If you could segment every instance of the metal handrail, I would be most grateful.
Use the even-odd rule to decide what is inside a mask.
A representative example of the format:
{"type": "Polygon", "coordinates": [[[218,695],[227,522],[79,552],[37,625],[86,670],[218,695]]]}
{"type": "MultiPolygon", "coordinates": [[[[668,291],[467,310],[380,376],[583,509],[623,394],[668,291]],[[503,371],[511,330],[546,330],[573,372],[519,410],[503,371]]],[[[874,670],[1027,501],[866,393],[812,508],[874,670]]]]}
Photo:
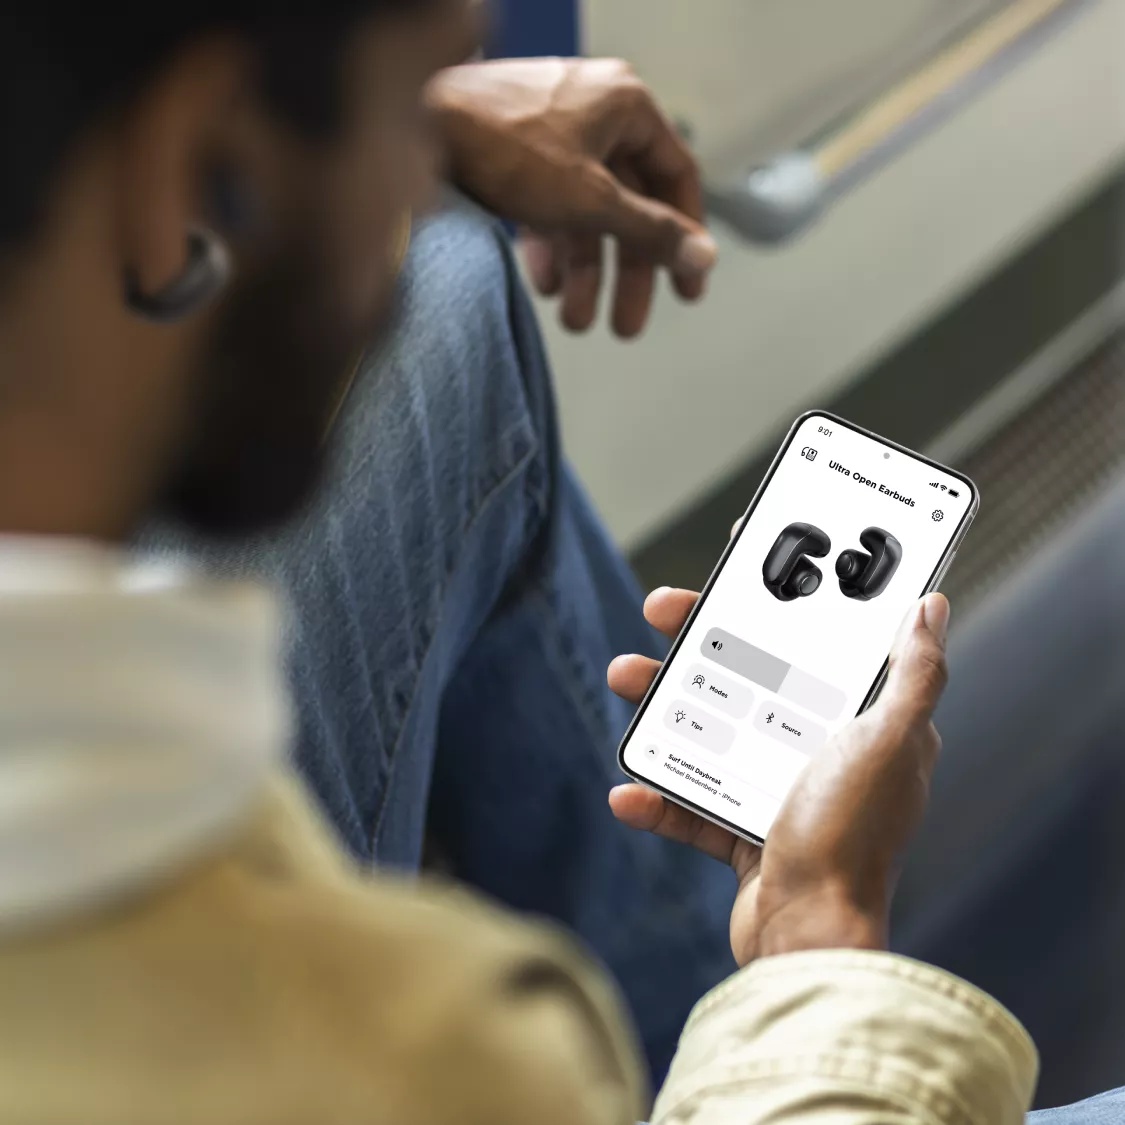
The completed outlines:
{"type": "Polygon", "coordinates": [[[837,199],[894,158],[1042,45],[1067,17],[1096,0],[1014,0],[968,35],[943,51],[818,143],[779,156],[730,185],[707,185],[706,194],[709,212],[726,222],[750,242],[780,245],[804,231],[837,199]]]}

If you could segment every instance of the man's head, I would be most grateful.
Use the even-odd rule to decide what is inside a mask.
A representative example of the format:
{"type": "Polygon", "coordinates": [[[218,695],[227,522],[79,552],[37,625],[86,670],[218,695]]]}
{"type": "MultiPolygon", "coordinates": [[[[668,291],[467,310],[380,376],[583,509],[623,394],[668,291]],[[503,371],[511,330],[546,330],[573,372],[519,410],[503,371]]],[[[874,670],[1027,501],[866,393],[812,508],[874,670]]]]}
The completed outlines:
{"type": "Polygon", "coordinates": [[[422,87],[437,68],[460,60],[475,44],[472,0],[399,0],[203,3],[181,5],[99,5],[97,24],[90,15],[60,16],[49,2],[0,21],[6,59],[0,71],[0,138],[6,154],[0,184],[0,531],[125,536],[145,512],[158,503],[205,531],[241,532],[288,514],[316,479],[325,424],[356,354],[372,338],[388,304],[396,243],[404,217],[426,194],[431,167],[421,106],[422,87]],[[184,275],[193,228],[211,230],[229,252],[233,272],[214,300],[191,303],[172,322],[153,322],[138,309],[184,275]]]}

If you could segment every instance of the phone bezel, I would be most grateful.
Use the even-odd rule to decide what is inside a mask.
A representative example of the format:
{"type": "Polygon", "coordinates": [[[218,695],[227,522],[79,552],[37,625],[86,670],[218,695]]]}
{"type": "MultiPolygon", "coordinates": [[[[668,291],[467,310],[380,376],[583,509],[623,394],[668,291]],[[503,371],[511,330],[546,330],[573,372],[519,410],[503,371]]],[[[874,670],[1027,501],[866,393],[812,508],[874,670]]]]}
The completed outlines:
{"type": "MultiPolygon", "coordinates": [[[[801,414],[792,425],[741,520],[737,533],[732,537],[703,589],[697,602],[637,710],[618,748],[618,765],[624,774],[677,804],[759,846],[764,845],[764,839],[693,802],[690,798],[674,793],[659,783],[628,767],[625,761],[625,753],[651,701],[676,657],[690,630],[747,526],[752,515],[802,426],[811,419],[820,419],[846,428],[872,440],[889,450],[908,456],[961,482],[970,490],[972,499],[964,517],[955,529],[927,584],[918,594],[919,598],[936,589],[947,567],[959,548],[979,510],[980,496],[977,486],[969,477],[917,452],[863,428],[827,411],[811,409],[801,414]]],[[[862,714],[876,698],[886,677],[889,664],[889,654],[856,714],[862,714]]]]}

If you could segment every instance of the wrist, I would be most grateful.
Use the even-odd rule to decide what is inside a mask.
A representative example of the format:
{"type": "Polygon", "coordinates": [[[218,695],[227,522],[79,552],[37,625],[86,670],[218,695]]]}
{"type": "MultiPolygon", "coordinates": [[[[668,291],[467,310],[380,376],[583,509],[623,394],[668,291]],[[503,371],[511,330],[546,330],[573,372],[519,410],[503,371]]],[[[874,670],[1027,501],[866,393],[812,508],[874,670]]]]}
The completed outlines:
{"type": "Polygon", "coordinates": [[[460,67],[451,67],[439,71],[430,78],[424,90],[424,104],[427,111],[439,118],[458,103],[458,83],[460,67]]]}
{"type": "Polygon", "coordinates": [[[488,108],[492,106],[488,91],[481,88],[479,81],[480,63],[448,67],[436,73],[427,83],[423,97],[424,106],[432,127],[444,142],[466,128],[475,128],[489,120],[488,108]]]}
{"type": "Polygon", "coordinates": [[[859,905],[847,896],[831,888],[790,899],[764,919],[757,933],[755,957],[759,958],[803,951],[831,949],[852,949],[885,950],[888,942],[886,911],[874,912],[859,905]]]}
{"type": "Polygon", "coordinates": [[[467,111],[466,100],[462,87],[461,67],[453,67],[437,72],[426,85],[423,101],[432,134],[437,140],[444,156],[448,155],[451,140],[466,118],[467,111]]]}
{"type": "Polygon", "coordinates": [[[503,147],[498,144],[493,124],[487,115],[480,112],[480,97],[474,96],[473,65],[463,65],[445,69],[432,78],[426,88],[424,100],[432,138],[438,152],[442,176],[487,209],[499,211],[498,202],[489,189],[488,176],[481,175],[505,160],[503,147]]]}

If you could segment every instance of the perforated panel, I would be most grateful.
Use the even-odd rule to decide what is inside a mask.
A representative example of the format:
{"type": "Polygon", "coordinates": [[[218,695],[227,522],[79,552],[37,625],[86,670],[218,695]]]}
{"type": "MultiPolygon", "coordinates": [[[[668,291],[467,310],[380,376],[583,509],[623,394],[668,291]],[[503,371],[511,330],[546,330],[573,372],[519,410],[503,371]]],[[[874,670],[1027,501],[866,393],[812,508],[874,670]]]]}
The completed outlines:
{"type": "Polygon", "coordinates": [[[943,585],[960,614],[982,599],[1050,538],[1059,533],[1125,471],[1125,334],[1123,330],[960,465],[978,483],[982,494],[981,514],[943,585]]]}

